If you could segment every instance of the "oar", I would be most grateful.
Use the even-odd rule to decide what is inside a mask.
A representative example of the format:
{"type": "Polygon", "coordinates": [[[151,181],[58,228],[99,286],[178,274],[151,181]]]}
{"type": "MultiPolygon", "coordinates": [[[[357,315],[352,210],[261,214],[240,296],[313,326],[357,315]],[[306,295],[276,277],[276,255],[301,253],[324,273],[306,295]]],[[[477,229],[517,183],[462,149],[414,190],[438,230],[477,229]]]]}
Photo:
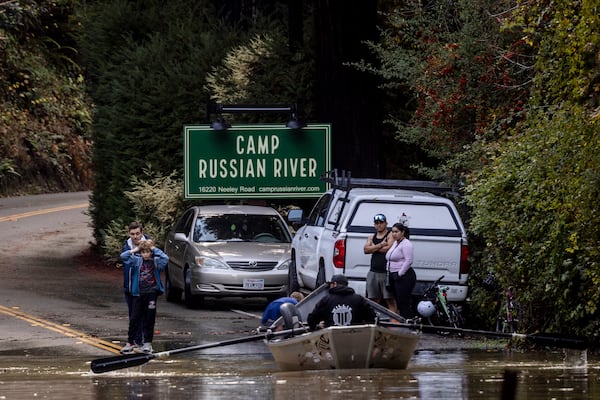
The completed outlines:
{"type": "Polygon", "coordinates": [[[144,353],[116,356],[105,358],[96,359],[91,362],[91,370],[95,373],[102,373],[142,365],[156,358],[163,358],[175,354],[231,345],[261,340],[262,339],[269,339],[280,336],[293,335],[306,332],[306,329],[290,329],[277,332],[267,332],[267,334],[261,334],[216,342],[193,346],[189,347],[154,353],[144,353]]]}
{"type": "Polygon", "coordinates": [[[586,338],[576,337],[567,337],[562,335],[547,333],[521,334],[523,333],[509,333],[489,331],[458,328],[452,327],[416,324],[398,323],[384,322],[380,321],[379,325],[387,327],[403,327],[420,330],[427,333],[450,332],[468,335],[479,335],[500,338],[512,338],[532,341],[538,345],[556,347],[584,350],[588,348],[589,344],[586,338]]]}

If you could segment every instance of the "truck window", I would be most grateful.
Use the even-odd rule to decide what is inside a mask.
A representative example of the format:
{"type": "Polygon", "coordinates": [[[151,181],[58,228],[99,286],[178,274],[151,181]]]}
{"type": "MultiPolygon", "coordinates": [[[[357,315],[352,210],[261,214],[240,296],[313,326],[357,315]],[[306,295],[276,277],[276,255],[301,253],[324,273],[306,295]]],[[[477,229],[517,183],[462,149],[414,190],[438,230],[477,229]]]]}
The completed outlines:
{"type": "Polygon", "coordinates": [[[331,194],[327,193],[328,194],[323,195],[316,204],[313,208],[308,218],[307,225],[318,226],[322,226],[324,225],[327,212],[331,197],[331,194]]]}
{"type": "MultiPolygon", "coordinates": [[[[332,207],[332,211],[329,218],[329,223],[334,224],[336,224],[337,220],[341,216],[339,215],[342,210],[342,206],[344,203],[343,198],[339,197],[338,197],[335,203],[332,207]]],[[[347,209],[346,212],[348,211],[347,209]]]]}
{"type": "Polygon", "coordinates": [[[441,203],[395,203],[373,202],[361,202],[357,208],[352,218],[351,226],[356,230],[360,227],[368,227],[372,230],[372,219],[374,214],[382,213],[387,217],[388,225],[390,226],[397,222],[401,222],[407,225],[411,230],[444,231],[461,231],[455,215],[451,208],[447,204],[441,203]]]}

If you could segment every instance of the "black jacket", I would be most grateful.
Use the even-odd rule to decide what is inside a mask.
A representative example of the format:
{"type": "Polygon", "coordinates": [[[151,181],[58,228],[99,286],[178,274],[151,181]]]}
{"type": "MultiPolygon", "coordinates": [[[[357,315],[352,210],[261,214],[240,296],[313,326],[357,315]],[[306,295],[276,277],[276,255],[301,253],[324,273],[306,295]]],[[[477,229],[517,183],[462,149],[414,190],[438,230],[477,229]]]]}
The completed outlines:
{"type": "Polygon", "coordinates": [[[355,293],[353,288],[345,286],[338,286],[329,289],[329,294],[319,301],[312,312],[308,315],[307,319],[310,329],[315,329],[320,322],[324,321],[326,326],[359,324],[364,323],[374,323],[376,318],[375,312],[367,302],[365,298],[355,293]]]}

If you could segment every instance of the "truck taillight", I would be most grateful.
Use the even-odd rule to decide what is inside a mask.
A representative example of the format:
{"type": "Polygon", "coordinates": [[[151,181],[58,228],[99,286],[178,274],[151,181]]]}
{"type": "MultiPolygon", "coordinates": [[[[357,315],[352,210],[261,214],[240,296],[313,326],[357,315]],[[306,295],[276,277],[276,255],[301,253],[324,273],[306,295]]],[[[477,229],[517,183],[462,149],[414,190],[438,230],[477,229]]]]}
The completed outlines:
{"type": "Polygon", "coordinates": [[[345,266],[345,257],[346,253],[345,246],[345,239],[341,239],[336,241],[334,245],[333,256],[333,263],[334,267],[343,269],[345,266]]]}
{"type": "Polygon", "coordinates": [[[469,249],[468,245],[462,243],[461,248],[460,273],[463,274],[468,274],[470,269],[469,253],[469,249]]]}

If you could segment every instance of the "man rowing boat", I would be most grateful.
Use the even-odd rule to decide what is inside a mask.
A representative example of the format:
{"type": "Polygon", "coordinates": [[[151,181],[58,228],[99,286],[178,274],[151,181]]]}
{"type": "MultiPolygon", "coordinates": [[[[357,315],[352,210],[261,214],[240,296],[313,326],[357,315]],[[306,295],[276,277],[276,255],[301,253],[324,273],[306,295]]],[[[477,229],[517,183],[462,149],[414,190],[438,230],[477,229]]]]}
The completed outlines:
{"type": "Polygon", "coordinates": [[[353,288],[349,287],[347,278],[343,275],[334,275],[328,283],[329,287],[328,294],[319,301],[312,312],[308,315],[307,320],[310,329],[323,328],[330,326],[341,326],[365,323],[374,323],[376,318],[375,312],[364,297],[356,294],[353,288]]]}

